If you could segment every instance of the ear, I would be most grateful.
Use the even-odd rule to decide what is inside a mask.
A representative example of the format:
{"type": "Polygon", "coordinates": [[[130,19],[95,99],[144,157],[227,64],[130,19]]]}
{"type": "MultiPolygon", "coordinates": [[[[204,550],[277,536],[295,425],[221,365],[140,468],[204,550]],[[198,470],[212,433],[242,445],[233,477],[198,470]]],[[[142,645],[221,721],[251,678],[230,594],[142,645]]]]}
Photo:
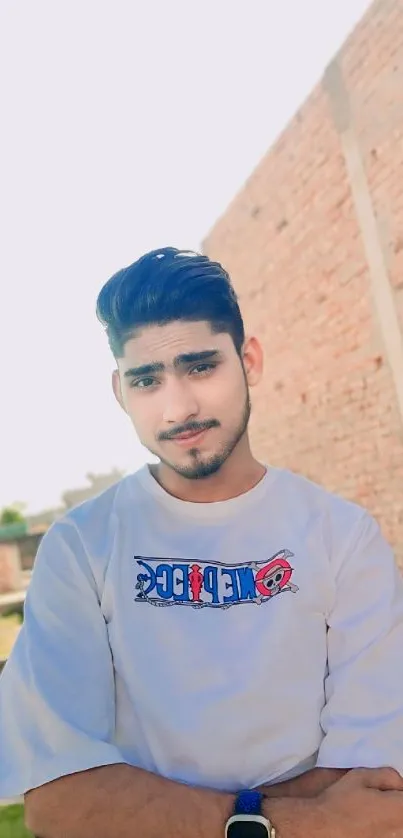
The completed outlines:
{"type": "Polygon", "coordinates": [[[122,409],[126,412],[126,411],[122,395],[121,383],[119,374],[119,370],[114,370],[112,374],[112,387],[114,395],[118,403],[122,409]]]}
{"type": "Polygon", "coordinates": [[[244,344],[242,358],[248,385],[251,387],[256,386],[261,380],[263,372],[263,350],[261,345],[257,338],[253,337],[247,337],[244,344]]]}

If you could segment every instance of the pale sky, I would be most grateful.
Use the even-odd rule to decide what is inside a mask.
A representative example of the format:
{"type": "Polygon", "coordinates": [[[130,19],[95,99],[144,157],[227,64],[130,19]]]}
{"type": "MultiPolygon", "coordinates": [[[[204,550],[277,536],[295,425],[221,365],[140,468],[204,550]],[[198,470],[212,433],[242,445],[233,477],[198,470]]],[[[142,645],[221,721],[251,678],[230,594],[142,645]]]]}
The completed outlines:
{"type": "Polygon", "coordinates": [[[369,5],[369,0],[229,0],[70,0],[0,0],[1,129],[0,134],[0,383],[0,507],[16,500],[26,502],[30,512],[58,504],[62,490],[84,485],[87,471],[109,471],[113,466],[132,471],[148,460],[127,420],[115,404],[109,387],[113,361],[94,311],[97,292],[108,276],[149,249],[168,245],[195,249],[317,81],[324,68],[369,5]]]}

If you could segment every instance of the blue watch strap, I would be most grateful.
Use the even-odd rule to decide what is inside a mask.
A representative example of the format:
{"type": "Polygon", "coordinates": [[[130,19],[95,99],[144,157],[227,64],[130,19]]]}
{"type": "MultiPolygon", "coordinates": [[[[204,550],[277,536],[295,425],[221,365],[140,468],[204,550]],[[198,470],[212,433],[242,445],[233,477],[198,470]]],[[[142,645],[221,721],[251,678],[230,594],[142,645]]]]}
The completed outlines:
{"type": "Polygon", "coordinates": [[[260,815],[262,811],[262,801],[264,796],[260,791],[244,790],[239,792],[236,798],[234,815],[260,815]]]}

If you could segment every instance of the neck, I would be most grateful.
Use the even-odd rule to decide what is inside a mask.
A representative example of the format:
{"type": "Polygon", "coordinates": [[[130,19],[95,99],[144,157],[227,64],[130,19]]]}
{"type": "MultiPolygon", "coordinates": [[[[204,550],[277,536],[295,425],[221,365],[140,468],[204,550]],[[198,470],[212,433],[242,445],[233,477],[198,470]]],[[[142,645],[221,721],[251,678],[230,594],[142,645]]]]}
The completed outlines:
{"type": "Polygon", "coordinates": [[[150,467],[151,473],[164,490],[181,500],[198,503],[210,503],[228,500],[243,494],[253,488],[263,478],[266,468],[254,458],[250,449],[249,441],[246,437],[238,445],[217,473],[206,478],[192,480],[182,476],[163,463],[150,467]]]}

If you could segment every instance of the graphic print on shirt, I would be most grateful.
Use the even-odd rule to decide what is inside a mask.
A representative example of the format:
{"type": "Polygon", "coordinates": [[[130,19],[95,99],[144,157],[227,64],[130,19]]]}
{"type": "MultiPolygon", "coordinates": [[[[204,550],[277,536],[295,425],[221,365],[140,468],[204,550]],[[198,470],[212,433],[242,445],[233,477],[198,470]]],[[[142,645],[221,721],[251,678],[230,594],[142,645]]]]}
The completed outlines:
{"type": "Polygon", "coordinates": [[[291,551],[283,549],[268,560],[264,559],[259,561],[229,565],[224,563],[199,560],[188,561],[179,559],[134,556],[137,572],[136,594],[135,601],[156,606],[186,605],[195,608],[213,607],[226,609],[236,604],[252,603],[259,605],[284,592],[296,593],[299,589],[291,580],[293,570],[289,561],[294,555],[291,551]]]}

